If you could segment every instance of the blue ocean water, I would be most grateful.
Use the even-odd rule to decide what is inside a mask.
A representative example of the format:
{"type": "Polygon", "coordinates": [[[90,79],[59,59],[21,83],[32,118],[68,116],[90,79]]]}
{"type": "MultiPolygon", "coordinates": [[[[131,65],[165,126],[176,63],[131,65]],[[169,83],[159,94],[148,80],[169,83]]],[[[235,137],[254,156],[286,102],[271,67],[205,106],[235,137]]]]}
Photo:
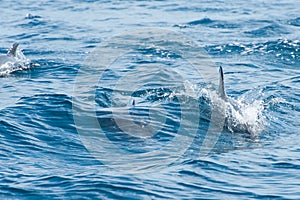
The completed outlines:
{"type": "MultiPolygon", "coordinates": [[[[292,0],[274,1],[200,1],[59,1],[1,1],[1,32],[0,53],[4,55],[14,42],[19,42],[23,53],[35,65],[30,69],[15,71],[1,76],[0,127],[0,199],[189,199],[198,198],[207,199],[300,199],[299,101],[300,33],[300,3],[292,0]],[[74,106],[84,108],[85,102],[73,102],[75,81],[79,71],[85,68],[86,61],[95,49],[113,36],[144,27],[163,28],[179,33],[192,40],[205,50],[216,65],[224,67],[227,96],[247,104],[241,104],[243,116],[233,115],[225,125],[222,135],[208,155],[201,157],[197,156],[210,121],[211,105],[198,77],[187,68],[183,70],[180,66],[186,66],[185,62],[172,55],[151,46],[136,56],[120,58],[99,80],[95,92],[96,116],[108,140],[130,155],[140,155],[158,150],[172,142],[183,124],[187,133],[196,131],[196,135],[188,149],[182,152],[181,146],[185,141],[178,142],[176,161],[168,164],[168,159],[162,155],[151,160],[154,170],[137,173],[128,173],[111,168],[105,161],[112,160],[122,163],[123,157],[117,157],[110,148],[97,159],[87,146],[80,130],[93,133],[93,129],[78,126],[74,121],[74,106]],[[148,84],[146,88],[138,88],[127,106],[121,100],[128,88],[114,90],[117,81],[127,83],[121,78],[131,68],[146,69],[132,75],[139,81],[148,84]],[[121,114],[118,120],[113,112],[123,112],[122,108],[130,110],[132,118],[140,129],[132,129],[133,137],[119,129],[114,121],[125,122],[121,114]],[[175,67],[179,72],[160,70],[162,81],[178,88],[175,93],[158,85],[151,69],[158,65],[175,67]],[[151,109],[155,110],[154,130],[161,130],[149,138],[137,138],[133,136],[140,131],[145,134],[143,127],[149,123],[151,109]],[[198,129],[194,129],[195,124],[188,120],[184,122],[185,109],[190,110],[189,105],[199,104],[200,116],[198,129]],[[191,80],[188,87],[196,91],[196,96],[188,96],[181,76],[184,71],[191,80]],[[255,137],[251,137],[237,128],[235,123],[243,123],[251,127],[255,137]],[[154,168],[166,163],[167,165],[158,169],[154,168]],[[111,111],[112,103],[117,111],[111,111]],[[166,121],[159,120],[167,115],[166,121]]],[[[136,163],[126,163],[127,169],[146,166],[149,160],[142,160],[136,163]]]]}

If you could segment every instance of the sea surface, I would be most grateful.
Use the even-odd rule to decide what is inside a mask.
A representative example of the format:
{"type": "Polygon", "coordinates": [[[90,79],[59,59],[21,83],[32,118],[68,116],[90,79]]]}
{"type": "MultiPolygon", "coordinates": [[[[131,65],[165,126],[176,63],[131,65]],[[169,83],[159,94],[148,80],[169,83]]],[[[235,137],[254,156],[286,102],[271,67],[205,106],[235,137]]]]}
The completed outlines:
{"type": "Polygon", "coordinates": [[[205,1],[148,1],[76,0],[16,1],[0,0],[0,53],[5,54],[14,42],[18,42],[21,51],[16,52],[24,65],[14,69],[0,68],[0,199],[300,199],[300,28],[300,2],[295,0],[205,1]],[[219,66],[223,67],[227,99],[221,98],[216,92],[219,80],[219,66]]]}

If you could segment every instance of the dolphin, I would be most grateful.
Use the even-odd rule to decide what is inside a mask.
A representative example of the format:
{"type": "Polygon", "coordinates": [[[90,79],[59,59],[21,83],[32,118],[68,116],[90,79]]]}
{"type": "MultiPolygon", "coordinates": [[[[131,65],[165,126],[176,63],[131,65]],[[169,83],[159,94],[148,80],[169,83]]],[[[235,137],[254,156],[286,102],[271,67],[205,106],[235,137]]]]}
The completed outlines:
{"type": "Polygon", "coordinates": [[[23,54],[20,50],[19,52],[18,49],[19,43],[14,43],[10,49],[8,51],[6,55],[0,55],[0,77],[2,76],[6,76],[6,75],[19,70],[28,69],[32,66],[36,66],[28,60],[23,54]]]}
{"type": "MultiPolygon", "coordinates": [[[[213,100],[219,105],[217,107],[222,106],[216,112],[225,112],[225,119],[224,128],[233,133],[237,132],[240,133],[247,133],[251,138],[255,138],[260,130],[258,130],[259,126],[261,122],[260,118],[258,111],[252,109],[252,104],[248,104],[245,102],[238,99],[237,100],[227,96],[226,91],[223,68],[220,65],[219,70],[219,84],[217,90],[217,99],[214,99],[216,96],[212,95],[213,100]],[[223,101],[225,103],[220,103],[219,100],[223,101]],[[248,109],[250,106],[250,110],[248,109]],[[251,118],[251,120],[248,119],[251,118]],[[257,121],[254,120],[259,120],[257,121]]],[[[140,102],[137,97],[131,97],[127,106],[132,108],[144,101],[141,98],[140,102]]],[[[190,84],[187,81],[187,87],[191,88],[190,84]]]]}
{"type": "Polygon", "coordinates": [[[222,99],[226,100],[228,99],[225,91],[224,80],[224,76],[222,67],[220,65],[219,70],[219,76],[220,74],[219,82],[219,86],[218,91],[219,95],[222,99]]]}
{"type": "Polygon", "coordinates": [[[245,107],[244,103],[229,97],[226,94],[224,79],[224,76],[223,69],[220,65],[219,70],[219,84],[218,93],[220,98],[225,101],[226,118],[225,119],[225,127],[229,129],[229,131],[234,132],[241,132],[248,133],[252,137],[256,135],[254,129],[254,124],[250,123],[249,122],[247,118],[247,114],[244,108],[245,107]]]}
{"type": "Polygon", "coordinates": [[[2,66],[4,64],[9,62],[14,63],[18,62],[16,56],[16,52],[19,45],[18,43],[14,43],[10,50],[8,51],[6,55],[0,55],[0,66],[2,66]]]}
{"type": "Polygon", "coordinates": [[[238,101],[231,98],[226,95],[225,85],[224,80],[224,76],[223,69],[220,65],[219,70],[219,76],[220,76],[219,80],[219,84],[218,93],[221,98],[226,102],[233,106],[236,110],[239,110],[240,108],[240,106],[238,101]]]}

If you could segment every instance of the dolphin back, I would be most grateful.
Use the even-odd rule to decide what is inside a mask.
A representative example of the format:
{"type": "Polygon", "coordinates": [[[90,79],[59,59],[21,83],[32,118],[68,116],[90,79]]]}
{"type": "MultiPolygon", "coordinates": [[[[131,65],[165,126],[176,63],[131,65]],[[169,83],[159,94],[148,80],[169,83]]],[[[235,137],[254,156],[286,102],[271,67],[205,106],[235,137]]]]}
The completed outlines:
{"type": "Polygon", "coordinates": [[[218,92],[221,98],[226,100],[227,98],[225,90],[224,80],[224,76],[222,67],[220,65],[219,72],[220,77],[219,80],[219,85],[218,92]]]}
{"type": "Polygon", "coordinates": [[[17,56],[16,55],[17,48],[19,44],[18,43],[14,43],[11,49],[7,52],[7,56],[13,57],[17,56]]]}

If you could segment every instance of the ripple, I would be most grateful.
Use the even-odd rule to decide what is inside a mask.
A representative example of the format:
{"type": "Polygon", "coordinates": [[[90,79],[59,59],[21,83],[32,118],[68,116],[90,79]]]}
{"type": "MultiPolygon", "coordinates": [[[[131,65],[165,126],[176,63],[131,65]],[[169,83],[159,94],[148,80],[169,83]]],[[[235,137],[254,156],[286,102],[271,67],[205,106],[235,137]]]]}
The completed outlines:
{"type": "MultiPolygon", "coordinates": [[[[294,0],[259,2],[211,1],[207,0],[199,2],[161,1],[127,1],[117,2],[109,0],[99,2],[94,0],[54,1],[37,2],[32,0],[24,1],[2,1],[0,11],[4,17],[0,18],[1,30],[1,53],[5,54],[9,45],[16,41],[24,45],[24,54],[39,66],[12,74],[1,78],[0,139],[0,199],[182,199],[241,199],[258,198],[299,199],[300,194],[299,178],[299,82],[300,46],[298,29],[300,20],[298,8],[294,0]],[[226,68],[225,79],[228,95],[235,97],[244,96],[248,101],[262,100],[267,124],[257,141],[242,134],[224,129],[212,152],[205,157],[199,157],[199,152],[210,123],[211,106],[210,95],[203,90],[202,78],[197,77],[184,61],[179,61],[182,57],[172,54],[176,48],[175,42],[171,49],[162,49],[154,48],[145,49],[142,56],[135,55],[132,63],[127,59],[117,59],[113,71],[107,70],[95,89],[96,98],[94,102],[97,116],[111,143],[127,152],[141,154],[157,150],[173,141],[180,126],[179,122],[183,117],[180,112],[190,113],[198,108],[199,125],[188,121],[186,133],[197,132],[190,147],[173,163],[165,167],[148,173],[135,175],[119,173],[93,157],[85,147],[76,129],[72,107],[82,105],[87,102],[72,103],[73,83],[86,55],[113,35],[142,26],[147,27],[159,27],[175,30],[197,42],[209,52],[212,60],[226,68]],[[152,125],[160,131],[151,138],[142,139],[122,132],[113,119],[117,116],[121,120],[127,122],[129,116],[138,128],[149,122],[151,108],[159,117],[166,116],[167,121],[163,123],[154,119],[152,125]],[[184,84],[172,89],[173,93],[157,84],[153,74],[157,73],[156,66],[162,62],[164,67],[180,68],[178,75],[162,71],[161,85],[172,79],[176,85],[183,74],[188,74],[190,79],[194,80],[190,89],[194,89],[195,96],[188,95],[184,84]],[[122,81],[126,84],[139,80],[148,84],[147,88],[138,87],[136,93],[129,93],[128,88],[119,91],[114,88],[121,76],[142,66],[142,71],[133,74],[134,78],[122,81]],[[130,95],[128,101],[115,100],[119,107],[111,108],[113,95],[130,95]],[[184,97],[180,106],[175,96],[184,97]],[[193,103],[200,106],[188,108],[193,103]]],[[[156,157],[154,165],[164,164],[167,160],[156,157]]],[[[143,161],[135,163],[127,163],[129,167],[144,166],[143,161]]],[[[176,152],[182,150],[178,142],[174,144],[176,152]]],[[[111,154],[107,157],[117,160],[122,158],[111,154]]],[[[142,132],[144,128],[139,128],[135,132],[142,132]]],[[[103,63],[100,54],[99,64],[103,63]]]]}
{"type": "Polygon", "coordinates": [[[293,19],[292,19],[288,21],[288,25],[289,24],[293,26],[299,27],[300,25],[300,17],[297,18],[293,19]]]}
{"type": "Polygon", "coordinates": [[[300,57],[300,41],[298,40],[294,40],[280,39],[276,41],[270,41],[263,43],[252,44],[232,43],[221,45],[217,45],[209,47],[207,47],[209,53],[214,54],[233,54],[235,53],[243,55],[256,54],[260,54],[271,55],[280,59],[281,60],[287,61],[289,62],[293,61],[294,62],[298,62],[300,57]]]}
{"type": "Polygon", "coordinates": [[[288,29],[283,26],[281,26],[277,24],[273,24],[255,30],[247,31],[245,33],[253,36],[254,37],[267,37],[280,35],[284,34],[288,34],[291,32],[288,29]]]}
{"type": "Polygon", "coordinates": [[[213,20],[209,18],[202,18],[202,19],[191,21],[184,24],[178,24],[174,25],[174,27],[185,28],[196,26],[206,26],[210,28],[228,29],[232,29],[240,27],[238,24],[229,22],[227,21],[217,20],[213,20]]]}

